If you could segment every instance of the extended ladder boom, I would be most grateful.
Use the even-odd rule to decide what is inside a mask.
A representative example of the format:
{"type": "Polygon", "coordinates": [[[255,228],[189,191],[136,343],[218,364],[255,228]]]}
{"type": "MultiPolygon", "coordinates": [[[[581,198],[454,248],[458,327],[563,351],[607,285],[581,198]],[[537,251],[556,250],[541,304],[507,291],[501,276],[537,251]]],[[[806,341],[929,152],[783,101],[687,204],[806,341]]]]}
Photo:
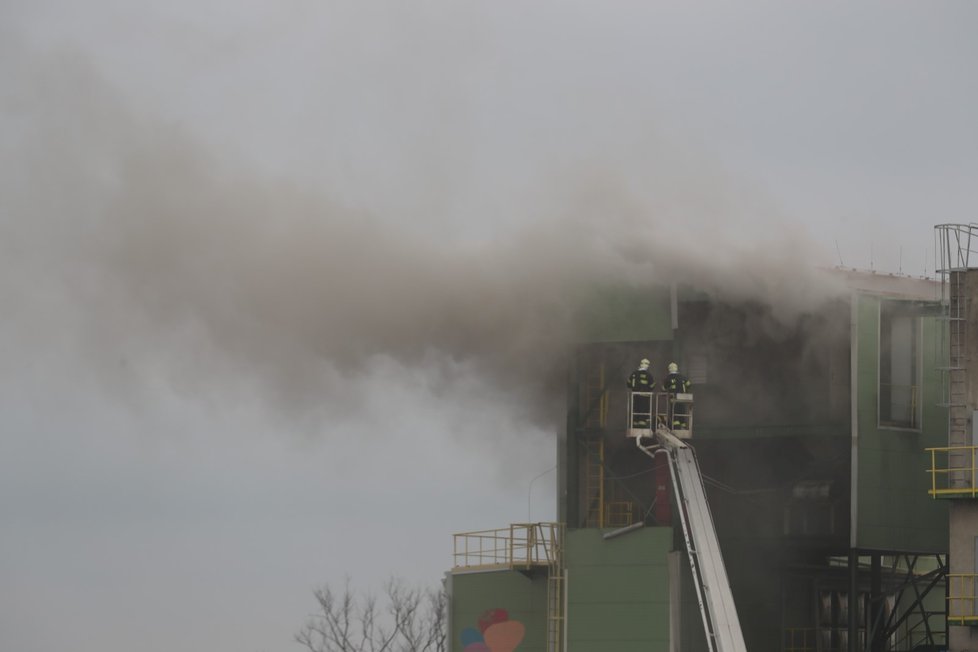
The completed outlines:
{"type": "MultiPolygon", "coordinates": [[[[680,518],[708,643],[712,652],[747,652],[707,499],[701,473],[693,449],[665,428],[661,427],[656,430],[656,439],[669,456],[673,486],[677,500],[680,518]]],[[[654,458],[656,447],[643,445],[640,438],[636,438],[637,448],[654,458]]]]}

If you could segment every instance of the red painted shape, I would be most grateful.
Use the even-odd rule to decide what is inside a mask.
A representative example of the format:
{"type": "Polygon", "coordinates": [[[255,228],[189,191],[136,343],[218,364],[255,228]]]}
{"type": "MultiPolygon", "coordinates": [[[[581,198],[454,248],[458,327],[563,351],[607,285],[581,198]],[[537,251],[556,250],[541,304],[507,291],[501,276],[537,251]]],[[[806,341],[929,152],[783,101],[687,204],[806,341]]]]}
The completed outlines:
{"type": "Polygon", "coordinates": [[[504,609],[497,608],[493,609],[490,609],[484,612],[478,621],[479,630],[484,634],[485,632],[490,626],[507,621],[509,619],[508,612],[504,609]]]}
{"type": "Polygon", "coordinates": [[[672,525],[671,495],[671,485],[670,470],[667,455],[663,454],[655,455],[654,477],[655,487],[655,503],[654,516],[658,525],[672,525]]]}
{"type": "Polygon", "coordinates": [[[484,631],[485,642],[491,652],[512,652],[522,641],[525,635],[525,627],[520,621],[505,621],[491,626],[484,631]]]}

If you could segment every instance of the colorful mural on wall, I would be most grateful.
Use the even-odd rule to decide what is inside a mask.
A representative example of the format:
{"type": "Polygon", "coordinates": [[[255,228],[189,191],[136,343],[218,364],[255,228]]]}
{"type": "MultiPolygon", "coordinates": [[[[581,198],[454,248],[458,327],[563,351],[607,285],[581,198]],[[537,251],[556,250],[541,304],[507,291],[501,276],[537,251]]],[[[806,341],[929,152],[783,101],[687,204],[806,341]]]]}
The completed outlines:
{"type": "Polygon", "coordinates": [[[477,621],[478,628],[468,627],[461,632],[461,641],[463,648],[463,652],[512,652],[523,640],[525,633],[525,627],[521,622],[509,619],[508,613],[505,609],[496,608],[485,611],[477,621]]]}

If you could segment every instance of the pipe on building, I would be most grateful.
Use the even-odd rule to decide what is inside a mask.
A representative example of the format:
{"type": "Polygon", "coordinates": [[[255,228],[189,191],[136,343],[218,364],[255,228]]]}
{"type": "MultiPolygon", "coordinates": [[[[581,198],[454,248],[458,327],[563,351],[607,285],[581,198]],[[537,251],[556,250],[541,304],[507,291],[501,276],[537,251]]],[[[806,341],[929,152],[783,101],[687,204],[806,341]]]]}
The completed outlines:
{"type": "Polygon", "coordinates": [[[604,534],[602,539],[607,540],[615,538],[639,529],[644,528],[644,522],[640,521],[627,526],[623,527],[604,534]]]}

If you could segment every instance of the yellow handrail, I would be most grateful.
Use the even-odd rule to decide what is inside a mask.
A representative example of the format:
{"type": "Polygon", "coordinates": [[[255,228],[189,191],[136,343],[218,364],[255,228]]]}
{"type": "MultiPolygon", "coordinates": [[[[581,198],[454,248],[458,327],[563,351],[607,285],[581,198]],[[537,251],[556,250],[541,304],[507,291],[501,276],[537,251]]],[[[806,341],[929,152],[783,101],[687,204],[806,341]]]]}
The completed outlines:
{"type": "Polygon", "coordinates": [[[972,573],[951,573],[947,574],[948,582],[948,603],[947,616],[948,622],[959,624],[978,624],[978,611],[976,607],[978,603],[978,597],[976,597],[976,581],[978,581],[978,574],[972,573]]]}
{"type": "Polygon", "coordinates": [[[933,497],[978,497],[978,463],[978,446],[931,447],[924,450],[931,453],[931,467],[927,472],[931,474],[931,488],[928,493],[933,497]]]}
{"type": "Polygon", "coordinates": [[[526,568],[537,566],[546,566],[552,562],[560,544],[560,523],[543,522],[541,523],[516,523],[504,528],[458,533],[453,536],[454,550],[454,569],[481,569],[526,568]]]}
{"type": "Polygon", "coordinates": [[[816,648],[814,628],[785,628],[783,631],[784,635],[783,652],[813,652],[816,648]]]}

